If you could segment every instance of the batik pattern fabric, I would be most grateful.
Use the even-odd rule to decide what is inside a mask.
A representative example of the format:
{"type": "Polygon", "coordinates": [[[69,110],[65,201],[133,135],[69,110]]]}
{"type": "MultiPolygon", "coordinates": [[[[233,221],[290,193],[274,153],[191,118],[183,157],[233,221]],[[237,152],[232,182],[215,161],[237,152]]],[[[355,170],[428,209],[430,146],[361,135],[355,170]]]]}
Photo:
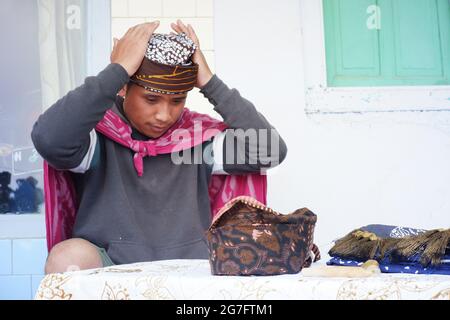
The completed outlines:
{"type": "Polygon", "coordinates": [[[170,65],[192,65],[191,58],[197,47],[195,43],[183,33],[177,34],[167,34],[155,33],[151,38],[148,45],[145,56],[149,60],[163,64],[170,65]]]}
{"type": "MultiPolygon", "coordinates": [[[[419,274],[439,274],[450,275],[450,255],[443,260],[442,264],[435,266],[431,266],[425,267],[418,263],[394,263],[387,261],[379,261],[380,270],[384,273],[396,273],[419,274]]],[[[327,263],[328,265],[349,266],[361,266],[365,261],[351,260],[343,258],[337,257],[332,257],[327,263]]]]}
{"type": "Polygon", "coordinates": [[[149,91],[165,94],[183,94],[193,89],[197,82],[198,65],[192,61],[192,57],[197,47],[195,43],[183,33],[177,34],[166,34],[154,33],[150,40],[143,60],[139,68],[129,81],[140,86],[149,91]]]}
{"type": "MultiPolygon", "coordinates": [[[[186,150],[207,141],[227,128],[226,124],[207,115],[194,112],[185,108],[178,121],[163,135],[157,139],[150,139],[146,141],[134,140],[131,136],[132,128],[121,119],[119,115],[110,110],[107,111],[104,117],[96,126],[96,131],[108,138],[134,151],[133,160],[137,175],[142,177],[144,168],[143,157],[153,156],[186,150]]],[[[47,246],[49,251],[56,244],[71,237],[78,207],[76,192],[70,171],[64,170],[57,170],[44,161],[45,214],[46,218],[47,246]]],[[[266,175],[257,173],[237,175],[214,175],[210,178],[209,191],[211,210],[213,217],[229,201],[236,197],[243,195],[252,197],[265,204],[266,203],[267,183],[266,175]]]]}
{"type": "Polygon", "coordinates": [[[313,245],[313,237],[314,229],[317,218],[315,214],[306,208],[299,209],[290,214],[284,215],[276,212],[253,198],[246,196],[240,196],[230,201],[218,212],[206,234],[210,258],[211,271],[213,275],[256,275],[260,276],[298,273],[302,268],[311,265],[312,260],[316,261],[321,257],[317,247],[313,245]]]}

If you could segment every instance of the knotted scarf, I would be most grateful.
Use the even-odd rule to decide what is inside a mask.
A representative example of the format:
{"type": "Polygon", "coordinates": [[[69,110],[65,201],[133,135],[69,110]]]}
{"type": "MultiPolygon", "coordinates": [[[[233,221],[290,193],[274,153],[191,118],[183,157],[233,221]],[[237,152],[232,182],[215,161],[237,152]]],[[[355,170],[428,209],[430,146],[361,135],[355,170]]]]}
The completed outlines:
{"type": "MultiPolygon", "coordinates": [[[[143,159],[148,156],[156,156],[184,150],[194,147],[210,139],[227,128],[226,124],[203,114],[196,113],[185,108],[177,122],[165,133],[157,139],[145,141],[134,140],[131,135],[132,129],[119,115],[110,110],[106,112],[104,117],[95,127],[96,131],[113,141],[134,151],[134,165],[137,175],[141,177],[144,171],[143,159]]],[[[71,237],[78,207],[75,189],[71,172],[66,170],[56,170],[44,160],[44,179],[47,244],[49,252],[55,244],[71,237]]],[[[258,173],[254,174],[232,175],[213,175],[210,181],[208,193],[210,200],[211,210],[213,217],[223,205],[235,197],[243,195],[252,197],[266,205],[267,176],[258,173]]]]}

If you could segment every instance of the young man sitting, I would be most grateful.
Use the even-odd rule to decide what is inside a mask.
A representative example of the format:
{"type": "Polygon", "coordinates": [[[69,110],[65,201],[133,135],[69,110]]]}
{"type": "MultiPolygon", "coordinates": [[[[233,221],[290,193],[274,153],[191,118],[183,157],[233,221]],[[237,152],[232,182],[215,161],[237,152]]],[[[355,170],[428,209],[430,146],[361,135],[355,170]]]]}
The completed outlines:
{"type": "MultiPolygon", "coordinates": [[[[209,257],[203,234],[211,222],[212,210],[210,204],[212,175],[246,175],[257,174],[282,162],[287,152],[286,145],[266,119],[235,89],[231,89],[216,75],[211,72],[201,51],[198,39],[192,27],[178,20],[172,27],[174,31],[169,35],[153,34],[160,22],[145,23],[130,28],[120,40],[115,39],[110,64],[96,76],[86,78],[85,83],[59,100],[39,117],[32,130],[32,140],[37,150],[53,170],[69,172],[75,187],[77,205],[73,228],[68,238],[52,246],[45,268],[46,273],[64,272],[71,268],[87,269],[119,264],[167,259],[192,259],[209,257]],[[185,106],[187,94],[194,87],[198,88],[223,118],[223,122],[189,111],[185,106]],[[172,147],[175,130],[182,129],[195,134],[199,131],[192,120],[203,120],[199,139],[187,145],[183,142],[180,148],[172,147]],[[265,131],[256,140],[242,134],[243,130],[265,131]],[[204,129],[216,129],[215,133],[207,134],[204,129]]],[[[232,179],[229,190],[234,188],[232,179]]],[[[250,184],[249,189],[257,187],[250,184]]]]}

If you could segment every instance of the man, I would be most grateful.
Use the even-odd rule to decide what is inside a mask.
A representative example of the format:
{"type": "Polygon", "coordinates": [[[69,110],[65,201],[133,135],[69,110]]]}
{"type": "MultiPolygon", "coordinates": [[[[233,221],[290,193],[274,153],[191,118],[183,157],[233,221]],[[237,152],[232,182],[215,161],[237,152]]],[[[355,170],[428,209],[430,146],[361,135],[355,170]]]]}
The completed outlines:
{"type": "MultiPolygon", "coordinates": [[[[262,115],[256,111],[252,103],[241,97],[237,89],[230,89],[210,71],[193,28],[179,20],[171,25],[178,42],[174,45],[170,37],[151,38],[160,22],[144,23],[131,28],[120,40],[115,39],[110,64],[95,77],[88,77],[83,85],[68,93],[39,117],[32,130],[32,140],[37,150],[52,168],[69,171],[75,185],[78,205],[75,223],[70,239],[59,242],[50,251],[45,268],[45,273],[64,272],[73,265],[79,270],[119,264],[166,259],[207,258],[208,254],[203,234],[210,224],[212,214],[209,199],[211,176],[218,173],[230,175],[260,173],[263,169],[275,166],[285,158],[287,149],[282,139],[262,115]],[[158,153],[147,150],[147,146],[164,145],[173,128],[179,128],[187,115],[195,114],[184,108],[188,90],[197,86],[224,119],[224,123],[209,122],[222,130],[224,124],[229,129],[201,141],[190,149],[212,150],[200,153],[203,161],[180,161],[175,152],[158,153]],[[268,131],[269,138],[251,142],[233,129],[268,131]],[[124,137],[127,142],[117,143],[114,137],[129,129],[132,134],[124,137]],[[113,134],[104,134],[108,125],[117,120],[113,134]],[[173,72],[160,76],[158,68],[172,68],[173,72]],[[239,143],[248,149],[243,153],[230,142],[239,143]],[[249,149],[253,146],[257,149],[256,161],[249,161],[254,157],[249,149]],[[193,47],[192,61],[184,60],[193,47]],[[175,53],[173,48],[181,49],[175,53]]],[[[196,131],[190,126],[186,130],[196,131]]]]}

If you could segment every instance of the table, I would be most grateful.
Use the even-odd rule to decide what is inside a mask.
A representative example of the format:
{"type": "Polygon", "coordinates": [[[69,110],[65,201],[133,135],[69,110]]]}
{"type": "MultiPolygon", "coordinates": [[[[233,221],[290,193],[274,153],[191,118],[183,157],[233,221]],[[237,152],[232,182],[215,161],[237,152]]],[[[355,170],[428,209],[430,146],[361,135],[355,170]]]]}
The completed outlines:
{"type": "Polygon", "coordinates": [[[34,299],[184,299],[188,300],[207,299],[275,299],[413,299],[443,299],[450,300],[450,276],[438,275],[383,274],[368,278],[330,278],[306,277],[301,274],[259,277],[253,276],[247,277],[211,276],[208,260],[166,260],[160,261],[130,264],[103,268],[46,275],[41,282],[34,299]]]}

